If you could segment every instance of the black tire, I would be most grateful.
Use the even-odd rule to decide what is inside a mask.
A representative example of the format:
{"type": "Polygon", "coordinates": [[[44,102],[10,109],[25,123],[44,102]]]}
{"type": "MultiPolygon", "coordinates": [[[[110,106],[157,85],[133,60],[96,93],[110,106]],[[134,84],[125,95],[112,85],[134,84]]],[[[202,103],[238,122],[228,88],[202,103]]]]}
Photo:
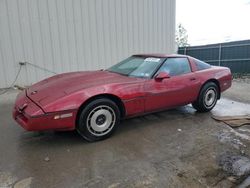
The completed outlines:
{"type": "Polygon", "coordinates": [[[91,102],[85,106],[80,113],[79,117],[77,121],[77,125],[76,128],[79,134],[88,141],[91,142],[97,141],[105,139],[109,137],[113,134],[117,127],[120,121],[120,111],[116,103],[109,99],[105,98],[100,98],[91,102]]]}
{"type": "Polygon", "coordinates": [[[213,82],[207,82],[202,88],[199,94],[198,98],[194,103],[193,101],[192,106],[199,112],[207,112],[213,109],[217,102],[217,101],[219,94],[219,89],[217,85],[213,82]]]}

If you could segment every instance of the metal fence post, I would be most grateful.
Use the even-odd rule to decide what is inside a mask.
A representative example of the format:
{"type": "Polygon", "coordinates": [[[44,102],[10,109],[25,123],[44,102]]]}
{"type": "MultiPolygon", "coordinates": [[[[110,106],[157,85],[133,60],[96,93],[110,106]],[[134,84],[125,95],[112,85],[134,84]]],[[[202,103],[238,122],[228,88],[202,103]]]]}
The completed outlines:
{"type": "Polygon", "coordinates": [[[222,45],[220,43],[219,48],[219,54],[218,61],[218,65],[221,66],[221,51],[222,45]]]}
{"type": "Polygon", "coordinates": [[[186,55],[186,48],[188,47],[184,47],[184,55],[186,55]]]}

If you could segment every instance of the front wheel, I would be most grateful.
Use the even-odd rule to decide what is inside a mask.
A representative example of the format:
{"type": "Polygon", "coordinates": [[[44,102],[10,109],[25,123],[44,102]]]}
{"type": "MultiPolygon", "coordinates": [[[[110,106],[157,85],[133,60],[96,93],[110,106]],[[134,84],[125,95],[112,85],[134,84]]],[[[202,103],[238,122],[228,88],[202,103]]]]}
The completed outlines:
{"type": "Polygon", "coordinates": [[[193,103],[192,104],[192,105],[197,111],[202,112],[207,112],[213,109],[217,102],[219,91],[218,86],[213,82],[207,82],[202,88],[199,95],[197,100],[193,103]]]}
{"type": "Polygon", "coordinates": [[[80,113],[77,124],[77,130],[80,134],[82,136],[88,141],[92,142],[95,141],[102,140],[109,137],[115,130],[120,121],[120,111],[116,103],[109,99],[104,98],[100,98],[93,101],[88,104],[80,113]]]}

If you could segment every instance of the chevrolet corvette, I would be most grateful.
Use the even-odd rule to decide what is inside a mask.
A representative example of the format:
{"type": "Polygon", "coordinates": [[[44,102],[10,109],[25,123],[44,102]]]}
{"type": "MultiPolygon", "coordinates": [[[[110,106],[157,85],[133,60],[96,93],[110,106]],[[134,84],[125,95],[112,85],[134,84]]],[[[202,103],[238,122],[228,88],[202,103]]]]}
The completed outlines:
{"type": "Polygon", "coordinates": [[[59,74],[43,80],[29,87],[18,94],[13,110],[13,119],[25,129],[29,131],[58,130],[58,131],[77,130],[80,135],[88,141],[95,141],[102,140],[111,136],[119,125],[120,120],[132,117],[177,107],[180,106],[190,104],[199,112],[207,112],[213,109],[220,97],[222,92],[231,87],[232,78],[230,69],[225,67],[212,66],[204,62],[189,56],[181,55],[147,54],[139,54],[132,56],[105,70],[75,72],[59,74]]]}

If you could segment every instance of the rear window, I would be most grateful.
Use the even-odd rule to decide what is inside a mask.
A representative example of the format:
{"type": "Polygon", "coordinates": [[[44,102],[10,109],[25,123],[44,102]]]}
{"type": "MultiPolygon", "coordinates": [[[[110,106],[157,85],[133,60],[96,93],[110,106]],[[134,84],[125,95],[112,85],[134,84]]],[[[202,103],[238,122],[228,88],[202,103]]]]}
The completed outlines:
{"type": "Polygon", "coordinates": [[[206,69],[211,68],[211,65],[208,64],[200,60],[196,59],[194,59],[194,61],[198,70],[202,70],[206,69]]]}

